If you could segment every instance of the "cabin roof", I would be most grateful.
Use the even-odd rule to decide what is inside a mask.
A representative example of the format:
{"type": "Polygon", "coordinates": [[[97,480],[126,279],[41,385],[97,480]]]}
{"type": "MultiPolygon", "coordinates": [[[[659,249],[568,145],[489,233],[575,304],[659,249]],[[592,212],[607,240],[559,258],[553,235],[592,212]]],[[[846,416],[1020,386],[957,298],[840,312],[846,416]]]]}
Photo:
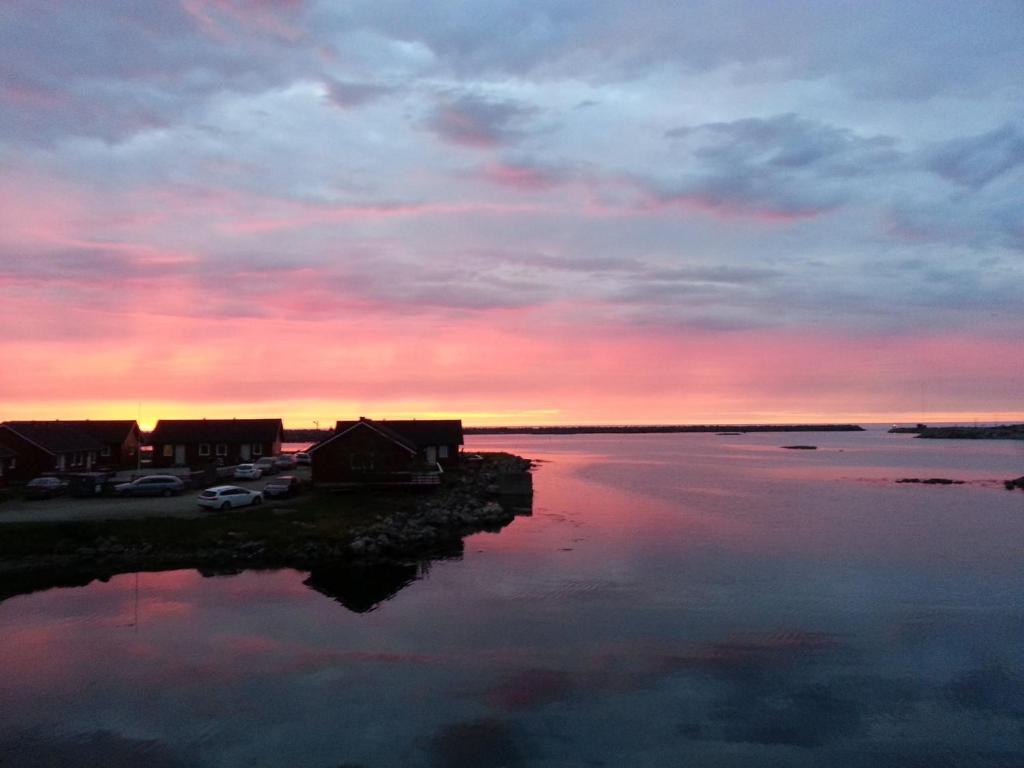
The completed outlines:
{"type": "Polygon", "coordinates": [[[203,442],[217,443],[274,442],[280,439],[283,428],[282,419],[200,419],[198,420],[160,420],[150,435],[150,442],[154,444],[179,443],[185,444],[203,442]]]}
{"type": "Polygon", "coordinates": [[[68,452],[98,450],[105,447],[103,443],[80,429],[73,422],[51,421],[9,421],[0,425],[47,452],[55,455],[68,452]]]}
{"type": "Polygon", "coordinates": [[[136,420],[70,420],[62,423],[70,424],[87,434],[105,443],[123,442],[133,431],[139,428],[136,420]]]}
{"type": "Polygon", "coordinates": [[[413,453],[425,446],[436,445],[461,445],[463,441],[462,420],[375,420],[361,418],[357,420],[346,420],[337,422],[334,434],[311,447],[308,452],[312,453],[355,428],[361,426],[375,431],[409,451],[413,453]]]}
{"type": "Polygon", "coordinates": [[[337,421],[336,434],[362,421],[369,423],[383,431],[390,433],[400,440],[417,449],[428,445],[462,445],[464,441],[462,423],[460,419],[450,420],[379,420],[361,419],[357,421],[337,421]]]}

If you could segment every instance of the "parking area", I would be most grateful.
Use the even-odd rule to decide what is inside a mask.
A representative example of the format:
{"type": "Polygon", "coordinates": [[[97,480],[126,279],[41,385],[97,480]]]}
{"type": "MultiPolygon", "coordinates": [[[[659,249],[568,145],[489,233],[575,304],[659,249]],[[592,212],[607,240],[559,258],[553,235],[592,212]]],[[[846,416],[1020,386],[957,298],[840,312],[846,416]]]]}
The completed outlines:
{"type": "MultiPolygon", "coordinates": [[[[191,489],[177,496],[149,498],[145,497],[125,498],[109,496],[90,498],[77,498],[69,496],[59,496],[53,499],[29,500],[17,498],[0,503],[0,523],[81,521],[159,517],[196,518],[210,515],[210,510],[199,507],[196,500],[201,489],[191,489]]],[[[260,491],[273,476],[269,476],[256,480],[237,480],[230,477],[219,479],[209,485],[235,485],[260,491]]],[[[297,475],[307,487],[310,477],[309,467],[299,467],[284,474],[297,475]]],[[[276,501],[266,500],[268,504],[287,503],[291,500],[276,501]]],[[[152,474],[166,474],[162,470],[152,474]]]]}

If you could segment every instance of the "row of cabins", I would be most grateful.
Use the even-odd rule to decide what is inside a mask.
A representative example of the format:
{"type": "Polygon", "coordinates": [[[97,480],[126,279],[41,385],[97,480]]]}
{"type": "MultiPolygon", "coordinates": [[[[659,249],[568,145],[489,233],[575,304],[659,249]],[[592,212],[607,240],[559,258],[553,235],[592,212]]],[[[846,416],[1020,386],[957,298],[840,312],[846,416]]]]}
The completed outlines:
{"type": "MultiPolygon", "coordinates": [[[[313,483],[329,486],[377,480],[453,468],[459,463],[463,432],[461,420],[411,420],[391,421],[362,418],[352,421],[338,421],[333,433],[310,449],[313,483]]],[[[25,482],[44,473],[134,469],[141,466],[142,434],[136,421],[78,421],[11,421],[0,424],[0,484],[25,482]]],[[[280,454],[283,440],[283,422],[279,419],[161,420],[149,436],[151,468],[229,466],[280,454]]]]}
{"type": "Polygon", "coordinates": [[[0,423],[0,485],[12,482],[25,482],[44,473],[57,472],[74,472],[138,467],[142,442],[140,429],[135,421],[83,420],[79,421],[12,421],[0,423]]]}

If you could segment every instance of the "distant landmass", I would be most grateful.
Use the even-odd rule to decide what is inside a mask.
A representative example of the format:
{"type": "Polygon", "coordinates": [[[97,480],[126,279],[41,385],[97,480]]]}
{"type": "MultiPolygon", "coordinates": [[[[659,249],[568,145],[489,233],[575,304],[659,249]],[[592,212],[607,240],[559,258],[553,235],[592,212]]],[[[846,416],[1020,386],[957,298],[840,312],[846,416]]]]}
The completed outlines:
{"type": "MultiPolygon", "coordinates": [[[[468,435],[539,434],[559,435],[584,434],[712,433],[726,435],[737,435],[750,432],[762,433],[785,432],[847,432],[864,431],[860,425],[850,424],[731,425],[565,425],[543,426],[464,426],[464,433],[468,435]]],[[[283,435],[284,443],[315,443],[332,435],[333,429],[293,429],[285,428],[283,435]]]]}
{"type": "Polygon", "coordinates": [[[285,428],[283,431],[283,442],[288,443],[315,443],[334,434],[334,429],[317,429],[311,428],[301,429],[295,429],[285,428]]]}
{"type": "Polygon", "coordinates": [[[918,438],[947,439],[1009,439],[1024,440],[1024,424],[1005,424],[1007,425],[981,426],[932,427],[921,425],[915,428],[892,428],[891,432],[905,431],[910,432],[916,432],[918,438]]]}
{"type": "Polygon", "coordinates": [[[464,427],[465,434],[487,435],[514,434],[580,434],[693,433],[738,434],[752,432],[764,433],[781,432],[845,432],[864,431],[862,426],[851,424],[740,425],[739,425],[671,425],[545,426],[471,427],[464,427]]]}

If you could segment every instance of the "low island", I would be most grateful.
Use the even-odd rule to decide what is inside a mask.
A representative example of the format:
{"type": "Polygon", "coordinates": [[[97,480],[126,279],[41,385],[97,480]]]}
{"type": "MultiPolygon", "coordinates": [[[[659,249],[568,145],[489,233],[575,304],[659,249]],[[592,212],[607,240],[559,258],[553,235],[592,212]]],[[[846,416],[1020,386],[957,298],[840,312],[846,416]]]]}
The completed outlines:
{"type": "Polygon", "coordinates": [[[952,426],[930,427],[924,424],[918,424],[911,427],[903,427],[895,426],[888,430],[890,433],[903,434],[913,434],[920,438],[931,439],[977,439],[1024,440],[1024,424],[1011,424],[980,426],[952,426]]]}

